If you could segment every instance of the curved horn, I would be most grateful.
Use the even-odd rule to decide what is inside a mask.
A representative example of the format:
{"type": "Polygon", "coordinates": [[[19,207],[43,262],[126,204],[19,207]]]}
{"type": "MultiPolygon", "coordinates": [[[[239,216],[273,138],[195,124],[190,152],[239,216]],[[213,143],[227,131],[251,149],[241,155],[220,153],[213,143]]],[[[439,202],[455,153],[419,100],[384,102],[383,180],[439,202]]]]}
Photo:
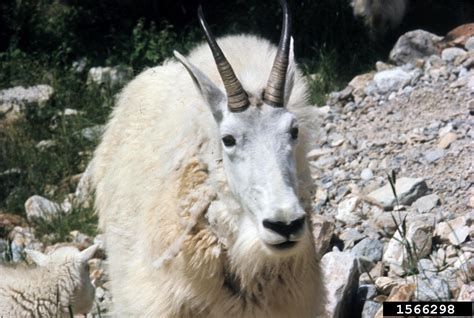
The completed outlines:
{"type": "Polygon", "coordinates": [[[198,18],[214,58],[220,75],[224,84],[228,99],[228,107],[231,112],[236,112],[245,110],[249,105],[248,96],[235,74],[231,66],[227,60],[212,34],[204,17],[203,13],[202,6],[199,6],[198,11],[198,18]]]}
{"type": "Polygon", "coordinates": [[[288,7],[288,4],[286,0],[280,0],[283,12],[283,22],[280,40],[274,62],[267,84],[264,95],[264,102],[275,107],[284,107],[284,93],[287,69],[289,62],[289,54],[291,34],[291,18],[288,7]]]}

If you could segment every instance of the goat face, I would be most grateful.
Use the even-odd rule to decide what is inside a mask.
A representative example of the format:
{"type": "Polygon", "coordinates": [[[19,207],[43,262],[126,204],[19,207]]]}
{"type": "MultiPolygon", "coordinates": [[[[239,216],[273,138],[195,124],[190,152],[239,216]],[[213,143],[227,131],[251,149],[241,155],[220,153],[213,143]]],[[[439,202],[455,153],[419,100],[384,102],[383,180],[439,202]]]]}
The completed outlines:
{"type": "Polygon", "coordinates": [[[264,104],[259,107],[249,107],[246,111],[239,113],[226,113],[219,124],[219,129],[222,142],[223,160],[228,182],[231,190],[241,204],[245,213],[243,217],[247,226],[240,229],[239,235],[257,235],[264,244],[270,251],[280,253],[284,250],[287,254],[304,235],[307,228],[305,220],[305,213],[297,197],[297,185],[295,155],[295,148],[298,141],[298,127],[295,117],[283,108],[277,108],[264,104]]]}
{"type": "Polygon", "coordinates": [[[280,42],[266,88],[260,96],[251,96],[245,91],[210,31],[200,8],[199,19],[225,87],[225,93],[220,89],[202,72],[176,51],[175,56],[186,68],[209,107],[218,126],[222,147],[223,162],[230,189],[241,206],[244,213],[241,217],[241,225],[238,234],[254,241],[259,240],[268,252],[291,255],[295,248],[308,231],[305,213],[298,199],[295,154],[295,147],[298,141],[298,126],[295,118],[284,106],[287,96],[291,90],[293,74],[287,77],[288,65],[293,60],[290,32],[290,17],[286,1],[281,0],[284,16],[280,42]]]}

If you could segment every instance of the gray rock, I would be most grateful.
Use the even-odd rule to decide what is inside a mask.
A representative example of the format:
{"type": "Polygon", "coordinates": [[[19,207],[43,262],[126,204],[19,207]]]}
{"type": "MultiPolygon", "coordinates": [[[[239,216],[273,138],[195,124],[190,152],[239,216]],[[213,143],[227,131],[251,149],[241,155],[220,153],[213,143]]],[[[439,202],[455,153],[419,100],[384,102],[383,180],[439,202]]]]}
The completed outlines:
{"type": "MultiPolygon", "coordinates": [[[[409,205],[413,202],[420,197],[425,194],[428,189],[427,185],[423,178],[412,178],[404,177],[397,180],[395,187],[400,205],[409,205]]],[[[368,196],[376,200],[383,205],[385,209],[392,209],[396,204],[396,200],[391,188],[390,184],[386,184],[386,185],[368,194],[368,196]]]]}
{"type": "Polygon", "coordinates": [[[362,170],[361,175],[360,175],[362,179],[367,181],[373,178],[373,173],[371,169],[367,168],[366,168],[362,170]]]}
{"type": "Polygon", "coordinates": [[[328,302],[326,307],[328,316],[338,318],[349,317],[351,312],[351,302],[357,290],[359,272],[357,266],[356,258],[349,253],[333,251],[324,255],[321,262],[324,277],[331,278],[326,280],[326,288],[328,292],[328,302]]]}
{"type": "Polygon", "coordinates": [[[11,240],[10,249],[12,258],[11,261],[16,262],[21,262],[24,258],[24,249],[27,248],[32,250],[36,250],[43,251],[43,244],[38,241],[35,237],[31,229],[17,226],[10,232],[9,236],[11,240]]]}
{"type": "Polygon", "coordinates": [[[398,285],[397,281],[393,278],[384,276],[380,277],[379,277],[375,280],[375,284],[377,289],[380,293],[381,294],[386,295],[388,296],[394,287],[398,285]]]}
{"type": "Polygon", "coordinates": [[[367,258],[363,256],[359,256],[358,258],[357,256],[357,261],[359,272],[360,273],[366,273],[364,274],[370,273],[372,269],[377,265],[367,258]]]}
{"type": "Polygon", "coordinates": [[[104,131],[105,127],[105,125],[95,125],[97,126],[88,127],[81,130],[81,134],[83,138],[89,141],[94,141],[99,139],[104,131]]]}
{"type": "Polygon", "coordinates": [[[362,309],[366,301],[371,299],[375,297],[377,295],[377,291],[375,285],[371,284],[364,284],[359,286],[357,293],[357,311],[362,311],[362,309]]]}
{"type": "Polygon", "coordinates": [[[418,59],[424,59],[434,54],[437,54],[437,49],[436,44],[443,38],[423,30],[415,30],[406,33],[400,37],[390,53],[390,59],[398,65],[402,65],[408,63],[414,63],[418,59]]]}
{"type": "Polygon", "coordinates": [[[445,155],[445,150],[443,149],[439,149],[439,148],[427,152],[424,156],[425,159],[430,163],[432,163],[440,159],[445,155]]]}
{"type": "Polygon", "coordinates": [[[344,241],[346,248],[347,246],[351,246],[355,243],[353,242],[358,242],[364,238],[366,237],[366,235],[358,231],[357,229],[348,227],[349,228],[345,228],[339,236],[340,239],[344,241]]]}
{"type": "Polygon", "coordinates": [[[436,194],[432,194],[421,197],[414,202],[412,206],[416,208],[416,210],[420,213],[425,213],[429,212],[438,205],[439,205],[440,201],[440,197],[436,194]]]}
{"type": "Polygon", "coordinates": [[[441,56],[444,61],[450,62],[455,61],[453,60],[459,56],[462,56],[466,54],[466,51],[460,48],[452,47],[451,48],[447,48],[443,50],[441,56]]]}
{"type": "Polygon", "coordinates": [[[410,73],[405,71],[400,68],[396,68],[376,73],[374,77],[374,81],[380,94],[386,94],[390,92],[397,91],[401,89],[410,83],[411,77],[410,73]]]}
{"type": "Polygon", "coordinates": [[[72,65],[72,71],[75,73],[82,73],[84,72],[86,68],[88,63],[87,58],[82,58],[78,60],[73,62],[72,65]]]}
{"type": "Polygon", "coordinates": [[[450,291],[448,283],[443,279],[439,277],[435,276],[431,276],[425,277],[419,274],[417,282],[417,287],[415,291],[415,297],[417,301],[448,301],[450,298],[450,291]]]}
{"type": "Polygon", "coordinates": [[[351,254],[358,257],[362,256],[366,257],[370,260],[375,263],[382,259],[383,249],[383,244],[378,240],[373,239],[369,238],[364,238],[351,249],[351,254]]]}
{"type": "Polygon", "coordinates": [[[358,294],[358,298],[365,301],[365,300],[369,300],[374,298],[374,297],[378,295],[376,286],[373,284],[364,284],[359,286],[357,296],[358,294]]]}
{"type": "Polygon", "coordinates": [[[382,306],[382,304],[381,303],[369,300],[367,300],[364,304],[361,316],[361,318],[374,318],[376,314],[382,306]]]}
{"type": "Polygon", "coordinates": [[[331,239],[333,235],[335,227],[333,222],[332,222],[327,218],[321,215],[314,214],[311,217],[315,247],[319,255],[324,255],[328,249],[330,244],[331,239]]]}
{"type": "Polygon", "coordinates": [[[106,85],[112,87],[116,87],[124,84],[130,80],[133,76],[133,69],[129,67],[121,66],[117,66],[113,67],[94,67],[89,70],[87,83],[94,83],[100,85],[106,85]]]}
{"type": "Polygon", "coordinates": [[[418,271],[422,274],[427,276],[431,276],[436,275],[437,271],[436,267],[432,261],[428,259],[420,259],[417,265],[418,271]]]}
{"type": "Polygon", "coordinates": [[[60,205],[56,203],[38,195],[35,195],[27,199],[25,203],[25,209],[28,221],[41,220],[50,220],[58,216],[62,211],[60,205]]]}
{"type": "Polygon", "coordinates": [[[465,46],[466,50],[469,51],[474,51],[474,36],[472,36],[466,41],[465,46]]]}

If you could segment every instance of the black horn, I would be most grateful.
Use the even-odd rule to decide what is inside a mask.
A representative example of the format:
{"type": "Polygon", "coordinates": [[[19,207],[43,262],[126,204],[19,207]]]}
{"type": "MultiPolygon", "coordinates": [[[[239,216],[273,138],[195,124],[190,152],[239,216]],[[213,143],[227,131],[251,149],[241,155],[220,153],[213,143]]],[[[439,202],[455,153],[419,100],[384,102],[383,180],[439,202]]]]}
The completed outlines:
{"type": "Polygon", "coordinates": [[[204,17],[202,8],[200,5],[198,11],[198,18],[212,53],[222,80],[224,84],[228,99],[228,107],[231,112],[236,112],[245,110],[249,105],[248,96],[235,74],[230,64],[227,60],[212,34],[204,17]]]}
{"type": "Polygon", "coordinates": [[[291,17],[289,11],[287,0],[280,0],[283,12],[283,21],[281,35],[276,55],[264,94],[264,102],[275,107],[284,107],[284,95],[286,76],[289,60],[291,33],[291,17]]]}

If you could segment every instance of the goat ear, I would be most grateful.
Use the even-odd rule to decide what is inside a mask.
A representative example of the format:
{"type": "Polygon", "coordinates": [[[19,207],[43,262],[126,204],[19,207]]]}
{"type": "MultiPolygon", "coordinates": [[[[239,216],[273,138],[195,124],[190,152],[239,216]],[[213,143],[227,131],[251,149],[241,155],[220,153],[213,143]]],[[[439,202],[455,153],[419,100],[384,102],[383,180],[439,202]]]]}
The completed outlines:
{"type": "Polygon", "coordinates": [[[25,253],[39,266],[44,266],[47,264],[48,260],[48,256],[38,251],[27,249],[25,249],[25,253]]]}
{"type": "Polygon", "coordinates": [[[82,262],[86,262],[91,259],[94,255],[99,245],[95,244],[85,249],[79,253],[79,257],[82,262]]]}
{"type": "Polygon", "coordinates": [[[294,41],[293,37],[291,37],[290,44],[289,61],[286,78],[285,89],[285,105],[287,105],[293,89],[296,68],[296,64],[294,56],[294,41]]]}
{"type": "Polygon", "coordinates": [[[217,122],[221,122],[223,115],[223,111],[222,106],[225,99],[225,95],[206,75],[195,66],[191,63],[182,55],[178,52],[174,50],[174,55],[179,62],[184,66],[190,75],[199,91],[211,109],[213,115],[217,122]]]}

